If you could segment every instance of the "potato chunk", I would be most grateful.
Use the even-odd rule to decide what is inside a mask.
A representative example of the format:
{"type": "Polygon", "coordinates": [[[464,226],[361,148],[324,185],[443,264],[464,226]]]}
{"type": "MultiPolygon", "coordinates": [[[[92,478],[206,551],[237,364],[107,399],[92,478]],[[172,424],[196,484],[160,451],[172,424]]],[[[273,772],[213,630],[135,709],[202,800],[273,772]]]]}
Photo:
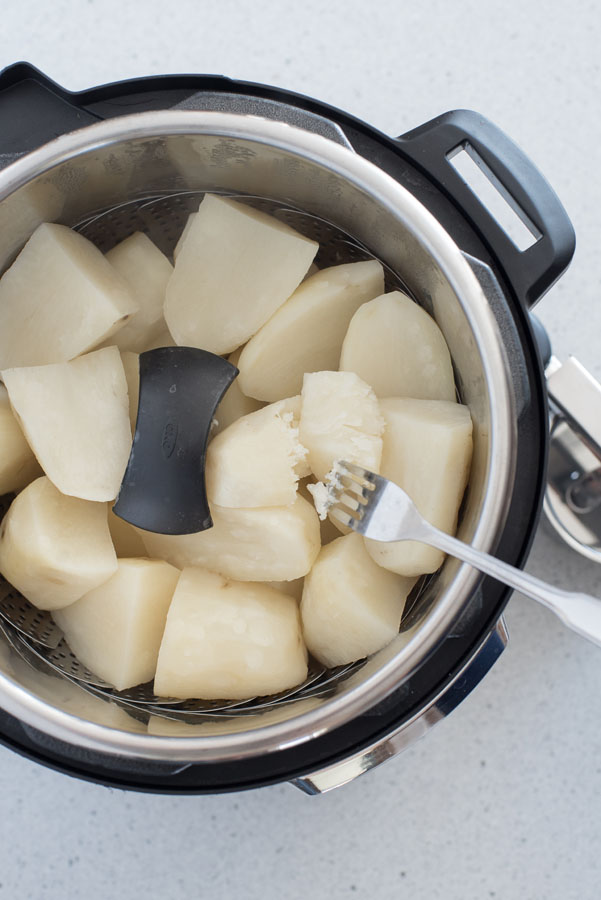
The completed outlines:
{"type": "Polygon", "coordinates": [[[23,434],[10,406],[8,394],[4,386],[0,384],[0,495],[10,492],[17,491],[29,484],[33,479],[43,474],[41,468],[23,434]]]}
{"type": "Polygon", "coordinates": [[[83,594],[107,580],[117,569],[117,560],[108,528],[106,504],[89,502],[61,494],[47,477],[42,476],[30,484],[14,499],[0,527],[0,573],[37,608],[51,610],[64,607],[78,600],[83,594]]]}
{"type": "Polygon", "coordinates": [[[113,500],[117,495],[128,460],[132,443],[127,384],[119,352],[116,347],[107,347],[65,363],[5,370],[1,374],[8,391],[11,404],[20,422],[26,437],[46,474],[63,493],[89,500],[100,501],[113,500]]]}
{"type": "Polygon", "coordinates": [[[108,516],[108,524],[111,538],[118,559],[144,557],[148,554],[138,530],[133,526],[117,515],[109,507],[108,516]]]}
{"type": "MultiPolygon", "coordinates": [[[[388,398],[380,401],[380,407],[386,422],[381,470],[382,474],[402,487],[412,499],[420,512],[431,524],[452,535],[456,529],[458,512],[468,479],[472,450],[472,424],[469,410],[466,406],[445,401],[388,398]]],[[[444,558],[444,553],[424,544],[412,541],[388,543],[366,540],[366,547],[371,557],[380,565],[392,571],[408,576],[434,572],[439,568],[444,558]]]]}
{"type": "Polygon", "coordinates": [[[450,354],[443,335],[433,318],[424,310],[403,293],[397,291],[382,295],[361,306],[353,316],[343,343],[340,360],[340,370],[355,372],[371,386],[379,398],[396,396],[426,399],[455,400],[455,386],[450,354]]]}
{"type": "Polygon", "coordinates": [[[182,573],[170,607],[159,656],[154,686],[156,694],[181,698],[226,699],[246,699],[280,692],[302,683],[307,675],[307,654],[302,637],[297,603],[293,598],[264,585],[253,585],[227,580],[202,568],[187,568],[182,573]]]}
{"type": "Polygon", "coordinates": [[[193,222],[197,215],[197,213],[190,213],[186,221],[186,223],[181,233],[177,243],[174,249],[173,254],[174,260],[176,260],[190,231],[193,222]]]}
{"type": "Polygon", "coordinates": [[[117,332],[111,340],[121,350],[143,352],[166,328],[163,313],[163,307],[167,283],[173,271],[173,267],[167,258],[146,235],[140,232],[135,232],[108,252],[105,257],[124,279],[139,308],[126,325],[117,332]]]}
{"type": "MultiPolygon", "coordinates": [[[[216,411],[215,416],[217,423],[213,433],[214,436],[222,431],[238,419],[262,408],[263,403],[247,396],[240,390],[239,376],[234,379],[227,390],[216,411]]],[[[232,365],[237,366],[243,348],[240,348],[228,356],[228,360],[232,365]]]]}
{"type": "Polygon", "coordinates": [[[138,309],[138,305],[122,277],[90,241],[65,226],[54,224],[42,224],[35,231],[13,264],[0,279],[0,369],[24,366],[36,366],[70,360],[100,343],[125,324],[138,309]]]}
{"type": "Polygon", "coordinates": [[[300,397],[279,401],[237,420],[212,440],[207,451],[205,472],[208,498],[221,507],[248,508],[290,505],[295,502],[298,479],[308,473],[307,452],[298,440],[298,419],[300,412],[300,397]]]}
{"type": "Polygon", "coordinates": [[[360,659],[373,653],[385,646],[397,635],[406,599],[415,582],[415,578],[404,578],[387,571],[375,564],[366,551],[363,538],[355,533],[348,533],[323,547],[312,569],[305,579],[301,605],[301,615],[304,639],[311,653],[326,666],[338,666],[360,659]]]}
{"type": "Polygon", "coordinates": [[[304,578],[299,578],[291,581],[280,581],[266,582],[267,586],[277,590],[292,597],[300,602],[303,588],[304,578]]]}
{"type": "Polygon", "coordinates": [[[131,351],[122,351],[120,355],[127,384],[128,402],[129,417],[132,435],[134,435],[136,426],[139,401],[139,387],[140,383],[139,360],[139,354],[131,351]]]}
{"type": "Polygon", "coordinates": [[[299,435],[302,445],[307,448],[309,465],[316,478],[323,481],[336,460],[342,459],[363,466],[372,471],[379,472],[384,424],[379,408],[377,399],[371,387],[352,372],[320,372],[304,375],[299,435]]]}
{"type": "Polygon", "coordinates": [[[301,393],[304,373],[338,369],[342,343],[352,316],[364,302],[382,293],[384,289],[384,276],[381,264],[374,260],[344,264],[324,269],[303,282],[290,297],[249,341],[244,348],[239,361],[241,391],[260,400],[274,401],[301,393]]]}
{"type": "Polygon", "coordinates": [[[197,347],[219,354],[231,352],[244,343],[261,327],[286,300],[302,280],[318,249],[318,244],[307,239],[279,221],[242,204],[208,194],[204,198],[178,255],[173,275],[168,283],[164,313],[169,330],[178,344],[197,347]]]}
{"type": "Polygon", "coordinates": [[[94,589],[66,609],[54,612],[53,617],[64,633],[68,644],[78,659],[92,671],[121,691],[148,681],[154,677],[160,645],[164,631],[167,614],[180,574],[179,570],[163,561],[131,558],[119,560],[117,571],[105,583],[94,589]]]}
{"type": "Polygon", "coordinates": [[[197,534],[185,535],[162,535],[139,530],[149,556],[164,559],[180,568],[191,566],[209,567],[227,577],[242,581],[288,581],[304,576],[312,566],[320,547],[320,531],[318,517],[313,507],[302,497],[298,496],[295,502],[289,506],[249,509],[230,509],[211,504],[213,527],[197,534]]]}
{"type": "Polygon", "coordinates": [[[158,336],[157,336],[144,347],[144,351],[156,349],[164,347],[168,347],[177,346],[166,325],[165,326],[158,336]]]}

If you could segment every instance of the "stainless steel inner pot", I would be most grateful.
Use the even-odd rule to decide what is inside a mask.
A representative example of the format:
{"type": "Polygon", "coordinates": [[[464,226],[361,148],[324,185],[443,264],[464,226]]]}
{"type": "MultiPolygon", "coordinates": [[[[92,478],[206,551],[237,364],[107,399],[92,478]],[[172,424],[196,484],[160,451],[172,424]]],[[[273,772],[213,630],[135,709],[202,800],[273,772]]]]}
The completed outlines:
{"type": "MultiPolygon", "coordinates": [[[[31,153],[0,173],[0,268],[6,268],[40,221],[54,221],[80,228],[107,210],[145,200],[208,191],[255,197],[320,218],[356,240],[391,269],[438,322],[450,348],[461,398],[469,405],[474,425],[474,458],[460,526],[460,537],[492,552],[504,527],[515,465],[515,431],[519,405],[500,330],[485,284],[439,222],[404,188],[371,163],[336,141],[283,123],[252,116],[216,112],[166,111],[136,114],[97,124],[64,136],[31,153]]],[[[142,759],[196,761],[241,759],[301,744],[347,722],[376,705],[420,666],[470,604],[479,575],[450,558],[427,586],[403,622],[397,639],[359,668],[336,675],[318,696],[246,705],[242,713],[217,716],[205,713],[185,723],[158,716],[136,717],[121,706],[83,691],[74,683],[34,669],[3,640],[0,646],[0,705],[17,718],[44,733],[80,747],[142,759]]]]}

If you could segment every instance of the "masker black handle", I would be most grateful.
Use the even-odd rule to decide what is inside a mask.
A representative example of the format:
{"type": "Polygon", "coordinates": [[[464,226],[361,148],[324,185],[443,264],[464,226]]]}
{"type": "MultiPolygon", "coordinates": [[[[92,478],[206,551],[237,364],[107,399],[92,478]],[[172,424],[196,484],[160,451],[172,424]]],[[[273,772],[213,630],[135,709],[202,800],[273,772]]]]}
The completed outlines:
{"type": "Polygon", "coordinates": [[[224,394],[238,373],[237,368],[219,356],[201,349],[186,347],[165,347],[141,353],[139,358],[140,374],[139,404],[135,433],[131,453],[119,494],[113,509],[116,514],[130,523],[145,530],[166,534],[185,534],[196,533],[211,527],[212,522],[206,494],[204,469],[207,443],[214,413],[224,394]]]}
{"type": "Polygon", "coordinates": [[[443,114],[397,139],[403,151],[462,209],[488,245],[517,296],[528,307],[533,306],[561,275],[571,261],[575,247],[575,235],[570,219],[557,196],[540,172],[518,146],[490,121],[470,110],[456,110],[443,114]],[[466,149],[494,183],[498,183],[520,217],[531,223],[538,235],[536,242],[520,251],[503,228],[468,185],[449,160],[458,149],[466,149]]]}

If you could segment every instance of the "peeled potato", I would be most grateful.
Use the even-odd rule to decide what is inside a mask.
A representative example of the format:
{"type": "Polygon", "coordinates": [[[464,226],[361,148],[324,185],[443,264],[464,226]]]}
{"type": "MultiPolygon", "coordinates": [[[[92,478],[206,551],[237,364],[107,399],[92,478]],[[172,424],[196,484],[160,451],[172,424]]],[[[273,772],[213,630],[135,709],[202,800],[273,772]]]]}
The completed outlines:
{"type": "Polygon", "coordinates": [[[307,655],[302,637],[297,603],[294,599],[265,585],[255,585],[229,581],[205,569],[187,568],[182,573],[171,604],[160,650],[154,685],[156,694],[178,698],[229,699],[245,699],[280,692],[303,682],[307,675],[307,655]]]}
{"type": "Polygon", "coordinates": [[[144,347],[144,351],[166,347],[177,346],[172,336],[166,326],[165,326],[161,332],[151,341],[144,347]]]}
{"type": "Polygon", "coordinates": [[[243,581],[288,581],[304,576],[310,569],[319,551],[320,545],[319,521],[315,509],[300,495],[291,506],[248,509],[230,509],[211,504],[213,528],[196,534],[178,536],[157,534],[139,530],[149,556],[166,560],[179,568],[190,566],[207,567],[228,577],[243,581]]]}
{"type": "Polygon", "coordinates": [[[24,189],[14,191],[5,196],[0,207],[0,232],[3,236],[2,245],[0,252],[0,269],[4,268],[24,245],[39,225],[45,222],[56,222],[63,212],[67,198],[66,192],[47,178],[39,179],[30,179],[24,189]]]}
{"type": "Polygon", "coordinates": [[[102,501],[113,500],[117,495],[129,457],[132,442],[129,412],[127,383],[119,352],[116,347],[107,347],[65,363],[5,370],[1,374],[9,395],[10,401],[28,441],[46,474],[63,493],[89,500],[102,501]]]}
{"type": "Polygon", "coordinates": [[[223,507],[246,508],[290,505],[295,501],[299,476],[307,475],[306,451],[298,440],[298,418],[300,411],[300,397],[279,401],[237,420],[214,438],[207,449],[205,473],[208,499],[223,507]]]}
{"type": "Polygon", "coordinates": [[[9,492],[18,491],[43,473],[11,409],[7,392],[4,386],[0,384],[0,495],[9,492]]]}
{"type": "Polygon", "coordinates": [[[372,471],[379,472],[384,424],[379,408],[377,399],[371,387],[352,372],[319,372],[306,374],[303,382],[299,437],[303,446],[307,448],[309,465],[316,478],[323,481],[336,460],[342,459],[363,466],[372,471]]]}
{"type": "Polygon", "coordinates": [[[395,291],[375,298],[359,308],[352,318],[342,345],[339,369],[354,372],[370,385],[379,398],[397,396],[425,399],[455,400],[455,386],[450,354],[443,335],[433,318],[402,292],[395,291]]]}
{"type": "MultiPolygon", "coordinates": [[[[334,519],[327,517],[324,519],[320,519],[320,523],[321,545],[324,546],[340,536],[342,532],[347,534],[350,530],[340,523],[336,524],[334,519]]],[[[314,479],[310,478],[299,480],[298,490],[299,494],[305,498],[312,506],[316,506],[316,502],[312,492],[315,485],[314,479]]]]}
{"type": "Polygon", "coordinates": [[[139,354],[131,351],[122,351],[120,355],[127,384],[128,400],[128,407],[131,430],[133,435],[135,432],[137,418],[139,399],[139,385],[140,381],[139,368],[139,354]]]}
{"type": "Polygon", "coordinates": [[[304,580],[304,578],[299,578],[291,581],[279,581],[265,582],[266,586],[281,592],[295,598],[299,602],[302,595],[304,580]]]}
{"type": "Polygon", "coordinates": [[[54,224],[42,224],[35,231],[13,264],[0,279],[0,369],[64,362],[84,353],[110,336],[127,322],[139,308],[123,278],[90,241],[65,226],[54,224]]]}
{"type": "Polygon", "coordinates": [[[109,532],[106,504],[86,501],[61,494],[47,477],[41,477],[30,484],[14,499],[0,527],[0,573],[37,608],[51,610],[64,607],[78,600],[83,594],[107,580],[117,569],[117,560],[109,532]]]}
{"type": "MultiPolygon", "coordinates": [[[[227,390],[216,411],[215,416],[217,423],[214,434],[218,434],[238,419],[262,408],[263,403],[246,396],[241,390],[237,376],[227,390]]],[[[232,365],[237,366],[243,348],[240,348],[228,356],[228,360],[232,365]]]]}
{"type": "Polygon", "coordinates": [[[173,254],[174,260],[176,260],[190,231],[193,222],[197,215],[197,213],[190,213],[176,245],[174,249],[173,254]]]}
{"type": "Polygon", "coordinates": [[[301,615],[304,639],[312,655],[326,666],[339,666],[365,657],[384,647],[398,634],[400,622],[406,599],[415,582],[415,578],[404,578],[387,571],[375,564],[366,551],[363,538],[355,533],[348,533],[324,547],[305,580],[301,604],[301,615]]]}
{"type": "Polygon", "coordinates": [[[92,671],[120,691],[148,681],[154,677],[159,649],[163,634],[168,610],[180,575],[179,570],[162,561],[145,559],[121,559],[114,575],[103,584],[88,593],[66,609],[54,612],[53,617],[64,633],[67,642],[78,659],[92,671]]]}
{"type": "Polygon", "coordinates": [[[323,269],[302,283],[291,296],[249,341],[243,349],[239,362],[241,390],[249,396],[268,401],[274,401],[297,394],[301,391],[304,373],[338,369],[342,343],[352,316],[362,304],[384,291],[384,273],[380,263],[373,260],[350,263],[323,269]]]}
{"type": "Polygon", "coordinates": [[[146,550],[141,537],[137,529],[109,509],[108,514],[108,524],[111,537],[116,554],[119,559],[126,558],[146,557],[146,550]]]}
{"type": "Polygon", "coordinates": [[[163,307],[167,283],[173,271],[173,267],[167,258],[146,235],[140,232],[135,232],[108,252],[105,257],[124,279],[139,307],[127,324],[116,333],[111,341],[122,350],[142,352],[166,329],[163,313],[163,307]]]}
{"type": "MultiPolygon", "coordinates": [[[[472,421],[467,406],[444,401],[389,398],[380,401],[380,407],[386,422],[381,470],[382,474],[402,487],[412,499],[420,512],[431,524],[452,535],[456,529],[458,512],[468,479],[472,450],[472,421]]],[[[367,551],[380,566],[403,575],[411,576],[437,571],[444,558],[444,553],[424,544],[412,541],[388,543],[366,540],[367,551]]]]}
{"type": "Polygon", "coordinates": [[[206,194],[178,255],[174,272],[167,286],[164,313],[167,325],[177,344],[198,347],[219,354],[229,353],[248,340],[286,300],[302,280],[318,249],[318,243],[309,240],[277,220],[240,203],[206,194]]]}

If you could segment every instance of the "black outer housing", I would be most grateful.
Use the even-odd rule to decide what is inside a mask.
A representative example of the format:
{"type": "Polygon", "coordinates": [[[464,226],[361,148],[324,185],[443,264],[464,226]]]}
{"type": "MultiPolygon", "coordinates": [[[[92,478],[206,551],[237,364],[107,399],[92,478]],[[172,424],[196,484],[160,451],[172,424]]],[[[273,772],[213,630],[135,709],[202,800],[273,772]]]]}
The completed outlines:
{"type": "MultiPolygon", "coordinates": [[[[526,364],[531,402],[518,421],[516,477],[506,527],[496,552],[500,558],[521,566],[527,557],[540,513],[545,477],[548,429],[547,404],[541,360],[527,309],[559,276],[570,261],[574,247],[573,231],[565,212],[540,175],[513,144],[484,119],[483,141],[473,112],[450,113],[398,139],[388,137],[358,119],[319,101],[277,88],[208,75],[159,76],[111,84],[73,94],[56,85],[31,66],[22,62],[0,73],[0,166],[61,134],[102,119],[144,110],[169,108],[202,91],[261,97],[307,110],[339,124],[355,150],[401,183],[440,221],[461,249],[490,266],[501,284],[521,342],[526,364]],[[546,243],[544,257],[531,262],[508,252],[503,240],[497,253],[494,244],[502,233],[471,195],[467,199],[443,162],[449,143],[460,143],[462,133],[487,163],[509,175],[512,189],[520,182],[518,194],[531,222],[544,234],[552,231],[555,237],[546,243]],[[535,196],[529,200],[528,190],[532,184],[535,196]],[[496,140],[496,155],[488,145],[496,140]]],[[[137,760],[85,750],[46,736],[0,709],[0,742],[31,759],[71,775],[116,787],[175,794],[233,791],[288,780],[342,760],[389,733],[418,712],[451,681],[493,629],[511,592],[491,579],[482,580],[481,590],[446,640],[404,684],[370,712],[321,737],[296,747],[252,759],[232,762],[181,764],[137,760]]],[[[460,696],[464,689],[460,679],[453,689],[460,696]]]]}

